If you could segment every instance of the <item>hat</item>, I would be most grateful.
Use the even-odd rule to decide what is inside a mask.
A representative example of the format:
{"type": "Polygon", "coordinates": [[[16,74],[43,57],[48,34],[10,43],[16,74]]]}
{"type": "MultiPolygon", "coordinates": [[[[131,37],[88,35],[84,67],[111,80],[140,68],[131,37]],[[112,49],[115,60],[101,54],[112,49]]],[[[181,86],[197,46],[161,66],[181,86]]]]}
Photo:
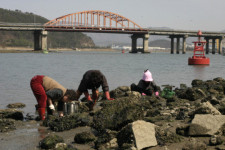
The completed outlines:
{"type": "Polygon", "coordinates": [[[146,70],[143,75],[143,76],[142,80],[147,81],[153,81],[152,75],[150,71],[148,70],[146,70]]]}

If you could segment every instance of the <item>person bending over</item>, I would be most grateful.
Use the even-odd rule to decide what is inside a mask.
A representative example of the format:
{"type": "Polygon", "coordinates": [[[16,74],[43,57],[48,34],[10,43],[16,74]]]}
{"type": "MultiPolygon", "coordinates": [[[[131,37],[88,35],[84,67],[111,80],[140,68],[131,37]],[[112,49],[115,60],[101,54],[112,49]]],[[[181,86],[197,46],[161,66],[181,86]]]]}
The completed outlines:
{"type": "Polygon", "coordinates": [[[133,91],[137,91],[141,93],[142,95],[146,95],[150,96],[154,94],[157,96],[159,96],[158,88],[157,87],[153,80],[151,72],[148,69],[144,71],[143,78],[139,81],[138,85],[137,85],[133,83],[131,85],[131,90],[133,91]]]}
{"type": "Polygon", "coordinates": [[[34,95],[35,96],[38,103],[37,107],[40,119],[43,120],[45,119],[45,110],[47,105],[47,111],[48,115],[52,115],[55,110],[55,106],[53,104],[54,102],[58,102],[57,111],[58,109],[59,116],[63,116],[63,108],[64,102],[69,102],[76,99],[76,93],[75,91],[71,89],[67,89],[53,79],[47,76],[41,75],[36,75],[31,79],[30,84],[32,90],[34,95]]]}
{"type": "Polygon", "coordinates": [[[106,79],[104,75],[98,70],[90,70],[86,72],[85,72],[79,86],[77,92],[76,90],[77,95],[76,99],[78,100],[82,94],[83,92],[89,104],[89,109],[92,111],[95,104],[98,99],[99,93],[98,89],[101,85],[102,87],[102,89],[105,95],[106,99],[111,100],[115,100],[112,98],[110,98],[109,89],[109,87],[106,79]],[[92,91],[92,97],[89,95],[88,90],[89,89],[93,90],[92,91]]]}

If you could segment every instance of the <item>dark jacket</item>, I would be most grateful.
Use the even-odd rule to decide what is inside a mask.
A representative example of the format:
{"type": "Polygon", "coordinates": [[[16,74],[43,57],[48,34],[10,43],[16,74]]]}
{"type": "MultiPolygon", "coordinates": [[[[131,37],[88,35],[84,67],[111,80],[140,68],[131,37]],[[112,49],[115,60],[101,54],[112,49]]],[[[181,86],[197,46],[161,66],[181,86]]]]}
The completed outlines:
{"type": "Polygon", "coordinates": [[[152,95],[153,93],[158,91],[158,89],[156,85],[153,81],[149,82],[145,82],[144,80],[140,80],[137,86],[136,84],[135,86],[134,82],[131,86],[131,90],[133,91],[137,91],[141,93],[145,93],[147,95],[152,95]]]}
{"type": "Polygon", "coordinates": [[[157,91],[157,87],[155,83],[153,82],[155,81],[151,81],[149,84],[145,84],[147,83],[143,80],[140,80],[137,86],[144,90],[155,92],[157,91]]]}
{"type": "Polygon", "coordinates": [[[52,89],[46,92],[47,97],[48,97],[53,101],[60,101],[58,100],[62,99],[63,95],[63,91],[61,89],[55,88],[56,89],[52,89]]]}
{"type": "Polygon", "coordinates": [[[107,81],[104,75],[98,70],[90,70],[88,71],[84,74],[80,84],[78,88],[78,89],[81,93],[89,91],[87,90],[90,89],[95,90],[97,89],[101,86],[102,86],[102,90],[105,92],[110,90],[109,89],[107,81]],[[102,77],[102,82],[97,85],[92,85],[91,78],[92,71],[93,72],[99,73],[102,77]]]}
{"type": "Polygon", "coordinates": [[[64,103],[62,100],[62,99],[64,95],[63,96],[63,91],[60,89],[57,88],[49,90],[46,92],[47,97],[48,97],[54,102],[58,102],[57,109],[59,111],[63,111],[63,107],[64,103]]]}

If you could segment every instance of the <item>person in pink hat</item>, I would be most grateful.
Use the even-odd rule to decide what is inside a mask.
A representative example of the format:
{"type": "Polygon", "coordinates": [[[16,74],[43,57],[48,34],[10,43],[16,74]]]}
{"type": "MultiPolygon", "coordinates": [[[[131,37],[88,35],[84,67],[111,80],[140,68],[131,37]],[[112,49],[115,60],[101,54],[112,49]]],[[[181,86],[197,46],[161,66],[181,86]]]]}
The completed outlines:
{"type": "Polygon", "coordinates": [[[152,95],[159,96],[158,88],[157,87],[154,81],[153,80],[151,72],[147,69],[148,70],[145,70],[143,74],[143,78],[139,81],[138,85],[137,85],[133,83],[131,85],[131,90],[133,91],[137,91],[141,93],[142,95],[146,95],[150,96],[152,95]]]}

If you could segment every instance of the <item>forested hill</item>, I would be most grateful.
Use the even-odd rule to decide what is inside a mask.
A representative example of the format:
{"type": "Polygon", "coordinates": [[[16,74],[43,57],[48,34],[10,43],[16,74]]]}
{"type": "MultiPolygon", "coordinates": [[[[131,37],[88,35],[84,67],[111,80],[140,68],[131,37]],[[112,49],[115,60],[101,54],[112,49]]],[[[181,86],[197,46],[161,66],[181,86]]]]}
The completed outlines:
{"type": "MultiPolygon", "coordinates": [[[[82,33],[78,32],[49,32],[48,37],[48,47],[51,48],[80,48],[85,47],[89,48],[91,47],[95,47],[95,45],[92,39],[86,35],[82,33]]],[[[0,9],[0,24],[1,22],[14,23],[39,23],[43,24],[49,21],[49,20],[41,16],[39,16],[29,12],[23,12],[19,10],[9,10],[1,8],[0,9]]],[[[0,46],[24,46],[33,47],[33,32],[31,31],[25,31],[27,32],[21,31],[0,31],[0,46]]]]}

